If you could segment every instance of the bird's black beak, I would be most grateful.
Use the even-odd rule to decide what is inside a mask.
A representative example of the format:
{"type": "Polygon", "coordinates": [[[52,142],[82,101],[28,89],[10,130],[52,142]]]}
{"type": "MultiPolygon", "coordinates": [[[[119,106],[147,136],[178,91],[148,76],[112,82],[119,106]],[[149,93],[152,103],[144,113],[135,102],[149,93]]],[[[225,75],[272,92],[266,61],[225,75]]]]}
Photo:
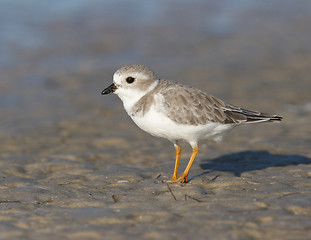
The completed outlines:
{"type": "Polygon", "coordinates": [[[103,90],[101,94],[103,95],[113,93],[117,88],[115,84],[113,82],[112,84],[103,90]]]}

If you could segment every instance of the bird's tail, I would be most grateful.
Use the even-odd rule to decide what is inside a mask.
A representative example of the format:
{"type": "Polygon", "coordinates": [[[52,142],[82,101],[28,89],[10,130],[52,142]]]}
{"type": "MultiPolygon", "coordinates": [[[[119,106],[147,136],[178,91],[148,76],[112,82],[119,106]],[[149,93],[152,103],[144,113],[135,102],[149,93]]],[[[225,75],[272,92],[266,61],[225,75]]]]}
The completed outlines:
{"type": "Polygon", "coordinates": [[[245,117],[246,115],[246,122],[249,123],[267,122],[281,121],[283,118],[282,116],[274,115],[273,114],[261,113],[260,112],[243,109],[240,109],[243,111],[241,112],[245,117]]]}

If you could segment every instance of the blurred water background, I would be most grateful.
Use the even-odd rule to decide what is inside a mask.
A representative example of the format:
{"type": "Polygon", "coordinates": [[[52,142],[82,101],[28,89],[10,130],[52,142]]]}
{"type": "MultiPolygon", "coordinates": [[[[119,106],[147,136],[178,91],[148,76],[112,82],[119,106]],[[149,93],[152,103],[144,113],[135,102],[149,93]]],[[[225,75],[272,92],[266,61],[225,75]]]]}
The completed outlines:
{"type": "MultiPolygon", "coordinates": [[[[309,239],[311,226],[310,190],[311,184],[310,155],[311,79],[311,2],[307,0],[289,1],[280,0],[192,1],[150,0],[146,1],[104,0],[84,1],[80,0],[54,1],[24,0],[0,0],[0,239],[40,239],[44,238],[72,239],[134,239],[141,238],[158,239],[177,237],[186,239],[196,233],[197,239],[213,238],[218,239],[309,239]],[[112,82],[112,73],[124,64],[140,63],[147,65],[161,77],[199,88],[237,106],[284,115],[282,124],[267,124],[246,126],[236,130],[221,144],[203,143],[191,173],[191,183],[187,185],[171,185],[176,201],[165,183],[155,183],[155,178],[166,179],[173,173],[174,149],[167,141],[154,138],[136,128],[124,111],[121,101],[115,96],[100,96],[101,91],[112,82]]],[[[183,167],[191,150],[184,145],[183,167]]]]}

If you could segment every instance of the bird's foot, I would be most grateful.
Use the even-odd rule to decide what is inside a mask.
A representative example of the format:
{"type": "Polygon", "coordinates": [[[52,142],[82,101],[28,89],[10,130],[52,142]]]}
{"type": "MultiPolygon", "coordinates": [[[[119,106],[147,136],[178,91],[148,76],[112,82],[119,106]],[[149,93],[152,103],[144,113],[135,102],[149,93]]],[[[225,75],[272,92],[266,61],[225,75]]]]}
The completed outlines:
{"type": "Polygon", "coordinates": [[[176,182],[177,178],[176,174],[175,176],[174,174],[171,179],[167,181],[170,182],[176,182]]]}
{"type": "Polygon", "coordinates": [[[188,175],[184,174],[183,173],[180,177],[175,180],[175,182],[186,183],[188,182],[188,175]]]}
{"type": "Polygon", "coordinates": [[[187,183],[188,181],[188,175],[182,174],[178,179],[176,175],[173,175],[171,179],[166,181],[169,183],[176,183],[178,182],[183,183],[187,183]]]}

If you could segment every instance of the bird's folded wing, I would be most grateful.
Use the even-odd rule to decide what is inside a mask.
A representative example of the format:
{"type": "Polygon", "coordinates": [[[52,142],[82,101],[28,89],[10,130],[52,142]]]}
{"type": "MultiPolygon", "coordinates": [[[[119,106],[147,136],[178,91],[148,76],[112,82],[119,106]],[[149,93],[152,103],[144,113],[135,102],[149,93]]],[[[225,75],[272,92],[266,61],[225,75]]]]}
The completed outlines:
{"type": "Polygon", "coordinates": [[[186,125],[203,125],[209,122],[225,124],[238,124],[244,122],[252,122],[275,121],[281,120],[281,117],[274,115],[261,113],[256,111],[248,110],[231,105],[213,96],[203,92],[197,89],[188,87],[167,81],[164,81],[162,85],[161,93],[165,99],[163,103],[166,113],[170,119],[178,123],[186,125]]]}

